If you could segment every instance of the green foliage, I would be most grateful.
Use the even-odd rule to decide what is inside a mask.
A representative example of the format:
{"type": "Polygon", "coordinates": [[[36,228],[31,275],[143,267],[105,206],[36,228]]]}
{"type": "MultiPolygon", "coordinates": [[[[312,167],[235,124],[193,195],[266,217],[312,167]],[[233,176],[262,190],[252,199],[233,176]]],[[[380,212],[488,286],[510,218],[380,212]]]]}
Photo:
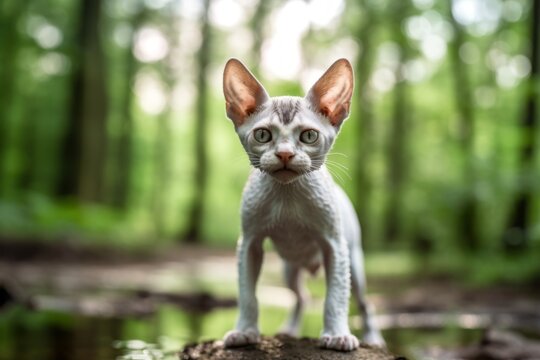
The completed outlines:
{"type": "MultiPolygon", "coordinates": [[[[250,63],[261,57],[261,62],[253,65],[271,95],[304,95],[303,81],[338,57],[349,57],[355,65],[357,82],[366,86],[356,90],[350,119],[345,123],[329,158],[329,169],[353,200],[368,191],[369,203],[355,203],[366,229],[364,244],[377,254],[406,252],[452,263],[442,267],[452,272],[472,271],[474,282],[525,280],[539,275],[540,267],[532,259],[539,254],[540,215],[539,156],[525,169],[521,154],[522,142],[540,138],[540,134],[524,134],[520,124],[524,115],[525,99],[540,83],[530,83],[529,16],[530,1],[496,1],[504,10],[494,19],[473,20],[458,17],[454,25],[445,2],[406,2],[398,15],[389,1],[344,1],[344,7],[327,25],[311,18],[299,42],[301,57],[298,77],[289,80],[271,76],[266,55],[278,29],[275,24],[287,3],[272,3],[261,13],[256,25],[247,18],[231,26],[211,17],[209,69],[204,75],[208,86],[206,133],[202,134],[208,155],[207,186],[204,193],[201,237],[204,245],[233,247],[240,232],[239,207],[242,189],[251,168],[225,111],[220,80],[223,64],[232,55],[250,63]],[[529,248],[514,257],[507,257],[502,243],[515,198],[525,188],[532,203],[528,227],[529,248]],[[449,56],[458,30],[464,34],[459,52],[460,66],[468,72],[474,117],[472,150],[464,153],[458,97],[462,84],[449,56]],[[405,160],[399,212],[400,229],[393,240],[387,238],[388,207],[397,189],[392,187],[389,151],[397,136],[404,146],[396,150],[405,160]],[[460,222],[463,206],[472,200],[478,207],[473,222],[481,244],[472,258],[462,253],[464,240],[460,222]],[[405,101],[407,132],[396,135],[393,121],[398,100],[405,101]],[[251,48],[249,39],[255,32],[266,41],[251,48]],[[359,59],[368,53],[374,62],[367,68],[359,59]],[[367,127],[363,106],[370,106],[371,125],[367,127]],[[362,180],[369,180],[369,189],[362,188],[362,180]],[[367,179],[360,179],[358,169],[362,169],[367,179]],[[448,253],[455,254],[456,261],[448,260],[448,253]],[[361,31],[369,28],[369,39],[361,31]]],[[[0,26],[0,44],[3,105],[0,132],[0,236],[51,241],[68,238],[87,244],[154,247],[178,242],[187,229],[195,190],[196,151],[195,83],[202,17],[196,9],[183,8],[177,1],[147,2],[104,1],[99,35],[104,53],[103,73],[93,75],[105,81],[107,102],[106,129],[105,197],[97,202],[86,201],[77,194],[59,195],[64,144],[72,118],[74,75],[83,62],[77,57],[80,1],[54,0],[44,3],[7,0],[0,7],[0,22],[16,26],[0,26]],[[131,155],[128,177],[120,180],[121,149],[131,155]],[[126,190],[128,201],[123,207],[115,203],[118,182],[126,190]],[[128,132],[130,145],[121,144],[123,130],[128,132]]],[[[368,267],[395,273],[413,271],[415,262],[406,256],[395,259],[368,260],[368,267]],[[394,267],[380,266],[389,261],[394,267]]],[[[247,17],[255,11],[246,2],[244,12],[247,17]]],[[[92,130],[86,129],[81,137],[90,139],[92,130]]],[[[81,168],[91,166],[81,161],[81,168]]],[[[287,52],[282,57],[295,57],[287,52]]]]}

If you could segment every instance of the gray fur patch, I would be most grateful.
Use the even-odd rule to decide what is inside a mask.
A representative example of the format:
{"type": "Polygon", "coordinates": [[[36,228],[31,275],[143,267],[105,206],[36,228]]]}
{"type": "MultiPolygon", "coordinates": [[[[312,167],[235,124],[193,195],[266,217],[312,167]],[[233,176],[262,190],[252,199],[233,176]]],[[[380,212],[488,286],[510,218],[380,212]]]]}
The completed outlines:
{"type": "Polygon", "coordinates": [[[272,99],[272,112],[278,116],[279,121],[285,125],[290,124],[300,109],[301,104],[299,99],[292,97],[280,97],[272,99]]]}

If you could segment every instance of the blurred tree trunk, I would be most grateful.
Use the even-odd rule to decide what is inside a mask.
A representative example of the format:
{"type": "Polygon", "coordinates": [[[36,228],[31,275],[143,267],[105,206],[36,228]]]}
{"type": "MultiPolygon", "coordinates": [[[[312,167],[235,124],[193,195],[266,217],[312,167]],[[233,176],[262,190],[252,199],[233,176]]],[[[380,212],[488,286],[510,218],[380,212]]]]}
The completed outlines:
{"type": "MultiPolygon", "coordinates": [[[[22,154],[21,159],[21,165],[17,180],[17,187],[22,191],[28,191],[33,189],[34,173],[34,168],[36,160],[36,153],[37,149],[36,144],[39,143],[39,134],[34,121],[36,110],[37,112],[34,102],[30,102],[23,110],[21,118],[21,126],[23,135],[21,143],[18,150],[22,154]]],[[[30,96],[26,95],[27,99],[30,99],[30,96]]]]}
{"type": "MultiPolygon", "coordinates": [[[[372,154],[374,146],[373,137],[374,133],[373,124],[373,106],[372,92],[369,81],[373,68],[374,57],[375,53],[375,25],[377,21],[375,11],[370,8],[367,1],[362,0],[358,2],[363,12],[363,18],[360,26],[356,29],[355,38],[360,45],[360,53],[354,66],[355,68],[357,88],[356,93],[356,100],[358,105],[359,123],[357,126],[358,131],[359,147],[356,158],[356,165],[354,171],[354,175],[356,187],[356,197],[354,202],[362,225],[362,235],[363,239],[370,239],[373,220],[371,214],[371,197],[372,185],[370,177],[370,155],[372,154]]],[[[369,241],[364,241],[364,246],[369,247],[369,241]]]]}
{"type": "Polygon", "coordinates": [[[74,56],[74,71],[72,77],[72,95],[69,112],[67,131],[64,137],[60,165],[58,192],[60,196],[74,197],[83,202],[99,202],[103,200],[103,185],[105,165],[105,151],[107,143],[106,123],[107,117],[107,102],[105,80],[105,66],[100,37],[99,27],[100,23],[102,0],[81,0],[79,19],[79,26],[74,56]]]}
{"type": "Polygon", "coordinates": [[[539,129],[538,118],[539,114],[538,107],[540,83],[540,1],[532,0],[532,12],[530,16],[530,38],[529,48],[531,68],[530,76],[527,82],[527,90],[525,94],[524,109],[521,121],[521,143],[519,152],[520,162],[520,176],[519,191],[511,208],[509,221],[503,237],[504,247],[507,252],[522,251],[528,248],[530,239],[528,224],[528,217],[534,203],[534,191],[533,187],[536,180],[534,176],[534,160],[537,147],[537,138],[539,129]]]}
{"type": "Polygon", "coordinates": [[[133,89],[136,75],[138,68],[138,62],[134,56],[133,51],[136,33],[143,23],[147,15],[147,10],[143,3],[138,3],[139,8],[132,18],[131,23],[132,31],[129,42],[125,52],[124,69],[124,78],[125,84],[122,90],[121,106],[120,113],[119,135],[116,145],[115,157],[113,160],[115,173],[112,179],[112,194],[111,198],[113,206],[125,210],[129,203],[129,198],[131,186],[133,142],[133,114],[132,109],[134,96],[133,89]]]}
{"type": "Polygon", "coordinates": [[[408,91],[409,86],[404,76],[405,64],[410,56],[410,49],[407,36],[403,33],[402,24],[409,14],[411,5],[409,1],[403,0],[396,3],[392,8],[393,15],[391,19],[395,39],[399,48],[398,63],[395,70],[396,82],[393,93],[393,106],[390,135],[388,143],[388,189],[389,199],[387,205],[385,220],[384,235],[386,243],[395,243],[402,234],[402,217],[403,201],[407,171],[406,166],[408,159],[407,138],[409,131],[411,106],[408,91]]]}
{"type": "Polygon", "coordinates": [[[249,23],[250,30],[253,36],[253,44],[251,54],[252,57],[250,69],[252,69],[253,73],[256,77],[260,78],[260,68],[262,48],[263,43],[264,39],[264,29],[267,16],[271,8],[273,0],[259,0],[255,9],[254,15],[249,23]]]}
{"type": "Polygon", "coordinates": [[[171,167],[171,158],[170,147],[172,135],[171,132],[171,118],[172,114],[171,103],[170,105],[172,88],[169,88],[169,98],[165,110],[158,116],[157,123],[157,130],[155,144],[155,172],[152,199],[152,215],[154,226],[154,230],[157,237],[160,238],[164,236],[166,228],[167,212],[168,204],[171,167]]]}
{"type": "Polygon", "coordinates": [[[20,0],[16,1],[5,1],[0,4],[0,24],[2,25],[0,29],[0,126],[0,197],[4,196],[7,190],[6,188],[7,184],[6,180],[9,176],[5,173],[9,171],[6,166],[10,140],[11,128],[10,124],[12,120],[14,104],[14,94],[16,94],[17,64],[18,54],[20,47],[20,37],[18,29],[19,22],[27,6],[28,0],[20,0]]]}
{"type": "Polygon", "coordinates": [[[171,120],[173,115],[172,106],[172,95],[175,86],[178,80],[175,70],[176,55],[175,51],[179,48],[180,29],[178,21],[179,19],[170,8],[169,15],[165,20],[167,28],[165,34],[169,43],[169,52],[165,59],[161,62],[159,68],[162,82],[165,86],[167,92],[168,98],[164,111],[159,116],[157,120],[157,131],[155,145],[155,174],[152,201],[154,229],[157,237],[160,238],[164,236],[166,231],[168,209],[170,202],[170,197],[169,192],[170,188],[171,168],[172,161],[171,156],[172,130],[171,120]]]}
{"type": "Polygon", "coordinates": [[[202,42],[199,50],[197,54],[197,78],[196,82],[197,88],[196,100],[195,133],[195,153],[194,195],[189,214],[187,225],[187,229],[183,237],[186,242],[194,243],[202,241],[201,234],[204,212],[204,204],[206,196],[207,185],[208,163],[206,147],[206,132],[208,112],[207,102],[208,94],[206,75],[211,53],[211,31],[208,17],[211,0],[204,0],[204,11],[201,19],[202,29],[201,27],[202,42]]]}
{"type": "Polygon", "coordinates": [[[472,88],[468,72],[467,65],[461,60],[460,53],[460,49],[465,42],[466,33],[464,29],[457,21],[454,16],[452,9],[452,0],[449,0],[449,16],[450,22],[454,31],[454,38],[449,45],[449,50],[450,60],[453,71],[455,101],[459,120],[458,126],[459,132],[458,136],[463,164],[462,170],[463,178],[463,187],[467,190],[462,201],[461,208],[458,215],[458,235],[461,248],[466,251],[474,251],[478,250],[480,243],[480,238],[476,219],[478,210],[475,192],[476,180],[474,161],[474,129],[475,119],[472,88]]]}

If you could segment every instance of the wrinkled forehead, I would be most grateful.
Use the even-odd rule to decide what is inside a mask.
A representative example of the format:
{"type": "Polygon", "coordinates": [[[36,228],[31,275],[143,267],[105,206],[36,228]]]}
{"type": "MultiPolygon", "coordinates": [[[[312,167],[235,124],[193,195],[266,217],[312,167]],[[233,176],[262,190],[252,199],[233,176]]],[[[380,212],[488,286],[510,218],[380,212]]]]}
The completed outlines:
{"type": "Polygon", "coordinates": [[[305,105],[302,98],[288,97],[278,97],[272,99],[269,105],[269,110],[272,116],[271,115],[272,120],[284,125],[290,124],[296,116],[302,113],[303,109],[305,113],[305,105]]]}
{"type": "Polygon", "coordinates": [[[310,109],[305,99],[298,97],[274,97],[266,104],[260,113],[256,116],[257,120],[256,125],[272,126],[271,125],[281,128],[286,128],[294,122],[294,125],[305,126],[317,121],[315,114],[310,109]]]}

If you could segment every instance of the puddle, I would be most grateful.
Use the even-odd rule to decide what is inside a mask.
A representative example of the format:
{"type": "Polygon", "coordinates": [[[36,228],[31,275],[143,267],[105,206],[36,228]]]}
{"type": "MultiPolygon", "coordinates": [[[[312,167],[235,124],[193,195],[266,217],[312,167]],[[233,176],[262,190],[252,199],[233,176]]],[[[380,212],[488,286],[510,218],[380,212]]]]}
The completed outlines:
{"type": "MultiPolygon", "coordinates": [[[[24,360],[29,359],[52,360],[68,359],[73,360],[168,360],[177,359],[176,354],[187,342],[219,338],[234,322],[237,312],[233,309],[219,309],[206,314],[188,314],[171,306],[163,306],[154,315],[141,317],[112,318],[92,316],[82,316],[53,311],[31,311],[19,306],[14,306],[0,313],[0,360],[24,360]]],[[[444,349],[454,349],[480,342],[483,332],[482,328],[464,328],[459,326],[459,321],[445,327],[411,328],[399,328],[414,324],[409,316],[409,323],[394,323],[399,327],[382,331],[392,352],[406,356],[410,359],[443,359],[444,349]]],[[[273,333],[287,313],[283,310],[274,308],[262,309],[261,327],[265,333],[273,333]]],[[[307,335],[314,336],[320,328],[317,314],[307,314],[306,321],[308,328],[307,335]]],[[[465,314],[467,319],[471,319],[471,314],[465,314]]]]}

